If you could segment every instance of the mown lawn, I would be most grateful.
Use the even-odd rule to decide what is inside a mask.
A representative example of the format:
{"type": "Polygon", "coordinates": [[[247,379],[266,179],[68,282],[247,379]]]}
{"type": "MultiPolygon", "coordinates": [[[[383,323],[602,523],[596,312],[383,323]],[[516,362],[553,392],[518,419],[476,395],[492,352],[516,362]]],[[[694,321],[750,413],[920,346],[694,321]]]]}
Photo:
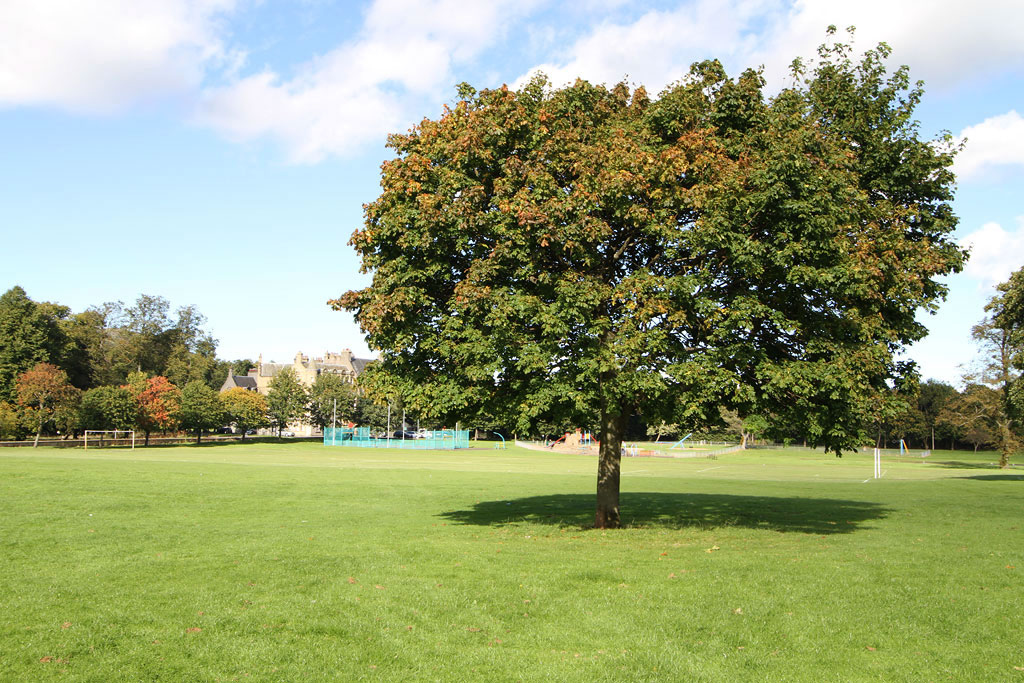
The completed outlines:
{"type": "Polygon", "coordinates": [[[593,517],[594,458],[516,450],[441,452],[367,450],[270,443],[118,450],[9,450],[0,452],[0,681],[246,680],[271,681],[356,680],[992,681],[1024,680],[1024,472],[991,469],[992,454],[937,453],[927,460],[886,458],[882,480],[871,480],[871,455],[830,456],[810,451],[759,451],[683,460],[640,458],[624,461],[623,514],[627,529],[605,532],[585,528],[593,517]]]}

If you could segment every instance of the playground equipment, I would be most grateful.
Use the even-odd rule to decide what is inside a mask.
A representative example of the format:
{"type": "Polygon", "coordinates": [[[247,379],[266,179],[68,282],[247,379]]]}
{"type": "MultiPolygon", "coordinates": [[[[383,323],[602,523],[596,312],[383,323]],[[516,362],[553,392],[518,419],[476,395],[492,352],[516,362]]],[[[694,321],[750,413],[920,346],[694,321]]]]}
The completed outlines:
{"type": "Polygon", "coordinates": [[[578,428],[573,432],[568,432],[556,442],[564,441],[565,446],[583,448],[587,448],[595,443],[591,432],[582,430],[578,428]]]}
{"type": "Polygon", "coordinates": [[[369,428],[338,427],[340,428],[324,428],[324,445],[370,448],[396,448],[426,450],[451,450],[469,448],[469,430],[423,430],[421,438],[393,438],[389,436],[380,439],[371,436],[369,428]]]}
{"type": "Polygon", "coordinates": [[[498,431],[493,433],[501,439],[500,443],[498,442],[495,443],[493,449],[506,449],[506,443],[504,438],[498,431]]]}
{"type": "Polygon", "coordinates": [[[692,436],[692,433],[689,433],[669,448],[671,450],[683,447],[684,442],[692,436]]]}

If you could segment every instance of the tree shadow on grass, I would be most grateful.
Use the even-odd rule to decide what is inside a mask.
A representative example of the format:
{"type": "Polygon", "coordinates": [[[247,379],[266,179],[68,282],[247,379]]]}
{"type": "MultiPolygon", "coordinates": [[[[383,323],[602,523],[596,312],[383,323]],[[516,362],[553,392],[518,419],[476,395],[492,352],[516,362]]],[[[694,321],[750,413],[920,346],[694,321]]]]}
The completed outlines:
{"type": "Polygon", "coordinates": [[[930,467],[946,469],[986,469],[999,470],[997,459],[990,462],[968,461],[933,461],[926,463],[930,467]]]}
{"type": "MultiPolygon", "coordinates": [[[[886,517],[891,510],[878,504],[868,502],[822,498],[789,498],[733,495],[630,492],[621,495],[621,516],[623,527],[665,529],[739,527],[776,531],[824,535],[855,532],[868,522],[886,517]]],[[[594,526],[595,495],[563,494],[505,500],[477,502],[469,509],[444,512],[439,516],[455,523],[488,526],[501,526],[529,523],[566,527],[587,528],[594,526]]]]}
{"type": "Polygon", "coordinates": [[[957,477],[960,479],[965,479],[987,481],[1024,481],[1024,474],[1004,473],[1005,474],[976,475],[961,477],[957,477]]]}

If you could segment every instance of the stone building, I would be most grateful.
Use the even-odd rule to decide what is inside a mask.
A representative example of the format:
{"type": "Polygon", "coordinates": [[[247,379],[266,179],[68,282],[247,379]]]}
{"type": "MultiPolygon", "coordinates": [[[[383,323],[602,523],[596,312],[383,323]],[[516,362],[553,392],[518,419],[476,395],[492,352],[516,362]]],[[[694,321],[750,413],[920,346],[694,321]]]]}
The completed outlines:
{"type": "MultiPolygon", "coordinates": [[[[312,358],[300,352],[297,353],[293,363],[265,363],[260,355],[257,365],[244,376],[233,375],[230,371],[227,378],[221,388],[222,392],[232,388],[239,387],[266,395],[269,391],[269,385],[273,378],[285,368],[291,368],[299,381],[308,388],[312,386],[318,376],[327,373],[339,375],[345,380],[352,383],[360,376],[372,359],[355,358],[351,350],[346,349],[338,353],[327,351],[323,357],[312,358]]],[[[304,423],[289,425],[289,430],[298,435],[314,435],[314,428],[310,425],[304,423]]]]}

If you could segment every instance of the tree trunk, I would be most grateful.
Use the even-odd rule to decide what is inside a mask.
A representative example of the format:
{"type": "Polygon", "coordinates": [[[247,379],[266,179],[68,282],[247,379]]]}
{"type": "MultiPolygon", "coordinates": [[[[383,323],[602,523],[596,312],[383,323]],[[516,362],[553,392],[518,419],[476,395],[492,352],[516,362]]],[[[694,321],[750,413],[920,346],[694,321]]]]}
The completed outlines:
{"type": "Polygon", "coordinates": [[[150,431],[145,429],[144,434],[144,447],[148,447],[149,443],[150,431]]]}
{"type": "Polygon", "coordinates": [[[618,528],[620,524],[619,502],[621,450],[626,421],[626,417],[620,414],[616,415],[609,414],[606,407],[602,407],[600,433],[595,528],[618,528]]]}
{"type": "Polygon", "coordinates": [[[44,421],[43,418],[44,413],[43,412],[42,405],[40,405],[40,409],[39,411],[40,415],[38,423],[38,426],[34,441],[33,448],[37,448],[41,433],[44,421]]]}
{"type": "Polygon", "coordinates": [[[197,438],[197,442],[195,443],[200,444],[201,442],[201,436],[202,430],[198,429],[197,428],[196,434],[197,438]]]}

